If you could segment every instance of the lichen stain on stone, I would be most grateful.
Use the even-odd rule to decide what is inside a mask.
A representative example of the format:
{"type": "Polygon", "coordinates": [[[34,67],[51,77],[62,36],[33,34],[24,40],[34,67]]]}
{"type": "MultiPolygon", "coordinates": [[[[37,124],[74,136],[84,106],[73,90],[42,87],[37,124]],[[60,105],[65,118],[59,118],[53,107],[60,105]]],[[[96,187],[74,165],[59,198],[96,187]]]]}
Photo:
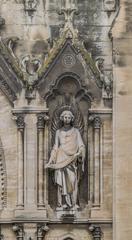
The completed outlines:
{"type": "Polygon", "coordinates": [[[128,2],[125,2],[126,12],[130,14],[126,14],[126,18],[125,16],[126,20],[127,23],[126,24],[126,32],[128,33],[132,32],[132,3],[128,2]]]}
{"type": "Polygon", "coordinates": [[[125,61],[124,61],[123,57],[118,57],[118,62],[117,60],[116,64],[121,67],[125,67],[126,65],[125,61]]]}
{"type": "Polygon", "coordinates": [[[48,50],[48,44],[43,40],[39,40],[37,41],[36,41],[32,48],[32,54],[43,54],[41,53],[46,54],[48,50]]]}
{"type": "Polygon", "coordinates": [[[128,94],[127,93],[126,91],[125,91],[119,91],[118,94],[123,96],[128,94]]]}

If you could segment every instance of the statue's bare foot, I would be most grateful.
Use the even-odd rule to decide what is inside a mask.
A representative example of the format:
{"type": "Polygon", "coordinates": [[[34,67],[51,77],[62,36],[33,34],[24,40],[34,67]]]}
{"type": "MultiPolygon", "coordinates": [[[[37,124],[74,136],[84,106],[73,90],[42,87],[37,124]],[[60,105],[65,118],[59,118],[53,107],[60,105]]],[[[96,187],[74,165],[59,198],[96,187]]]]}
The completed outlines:
{"type": "Polygon", "coordinates": [[[74,211],[75,210],[79,210],[80,208],[80,206],[76,204],[73,206],[74,211]]]}
{"type": "Polygon", "coordinates": [[[63,209],[68,209],[68,205],[64,204],[63,203],[63,207],[62,205],[63,209]]]}
{"type": "Polygon", "coordinates": [[[61,208],[62,206],[62,204],[58,203],[57,206],[57,208],[61,208]]]}

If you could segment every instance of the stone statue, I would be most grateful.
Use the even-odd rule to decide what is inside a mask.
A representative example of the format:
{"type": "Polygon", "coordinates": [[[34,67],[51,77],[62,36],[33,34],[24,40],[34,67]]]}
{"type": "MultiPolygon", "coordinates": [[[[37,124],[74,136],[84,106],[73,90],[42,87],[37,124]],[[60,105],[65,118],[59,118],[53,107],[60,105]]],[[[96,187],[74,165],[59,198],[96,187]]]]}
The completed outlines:
{"type": "Polygon", "coordinates": [[[60,120],[62,124],[62,127],[57,130],[55,136],[55,143],[51,152],[50,160],[46,166],[48,168],[55,169],[55,182],[57,185],[58,197],[57,199],[58,203],[58,207],[68,208],[72,208],[76,209],[79,208],[78,203],[78,185],[79,181],[80,171],[84,171],[85,146],[84,145],[81,135],[78,129],[73,126],[74,120],[74,116],[72,112],[68,110],[64,110],[60,115],[60,120]]]}

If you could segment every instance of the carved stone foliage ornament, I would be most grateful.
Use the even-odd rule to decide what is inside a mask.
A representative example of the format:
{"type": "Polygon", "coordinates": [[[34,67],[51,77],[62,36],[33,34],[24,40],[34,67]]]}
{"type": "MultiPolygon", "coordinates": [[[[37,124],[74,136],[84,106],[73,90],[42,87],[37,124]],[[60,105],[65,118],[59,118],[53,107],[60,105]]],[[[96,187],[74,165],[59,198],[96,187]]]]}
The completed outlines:
{"type": "Polygon", "coordinates": [[[16,121],[18,129],[18,130],[23,131],[25,126],[24,117],[24,115],[22,114],[18,114],[16,117],[16,121]]]}
{"type": "Polygon", "coordinates": [[[38,131],[39,130],[44,129],[45,123],[45,121],[48,121],[49,119],[48,115],[44,114],[41,114],[41,113],[37,115],[37,121],[38,119],[37,124],[38,131]]]}
{"type": "Polygon", "coordinates": [[[14,224],[12,228],[16,235],[16,238],[20,240],[23,240],[24,238],[24,234],[23,225],[14,224]]]}
{"type": "Polygon", "coordinates": [[[92,234],[93,238],[93,240],[101,240],[103,234],[100,226],[95,226],[91,225],[90,227],[89,225],[89,230],[92,234]]]}
{"type": "Polygon", "coordinates": [[[23,79],[23,74],[19,66],[19,64],[17,59],[15,56],[14,52],[14,48],[18,40],[18,38],[10,38],[6,39],[3,39],[5,40],[0,39],[0,81],[0,87],[5,94],[8,98],[11,103],[13,103],[17,98],[17,92],[18,94],[21,90],[22,84],[18,79],[23,79]]]}
{"type": "Polygon", "coordinates": [[[102,87],[102,95],[104,99],[111,99],[112,97],[112,90],[113,86],[112,77],[112,72],[109,70],[105,70],[104,67],[104,60],[103,58],[99,58],[97,59],[96,60],[96,65],[100,73],[100,77],[102,82],[103,89],[102,87]]]}
{"type": "Polygon", "coordinates": [[[35,98],[35,85],[38,80],[38,72],[41,66],[41,64],[40,60],[39,60],[28,55],[26,56],[22,59],[21,66],[24,73],[24,81],[26,89],[26,98],[31,99],[35,98]]]}
{"type": "Polygon", "coordinates": [[[39,240],[43,240],[46,234],[49,230],[49,227],[45,224],[39,224],[37,227],[37,239],[39,240]]]}

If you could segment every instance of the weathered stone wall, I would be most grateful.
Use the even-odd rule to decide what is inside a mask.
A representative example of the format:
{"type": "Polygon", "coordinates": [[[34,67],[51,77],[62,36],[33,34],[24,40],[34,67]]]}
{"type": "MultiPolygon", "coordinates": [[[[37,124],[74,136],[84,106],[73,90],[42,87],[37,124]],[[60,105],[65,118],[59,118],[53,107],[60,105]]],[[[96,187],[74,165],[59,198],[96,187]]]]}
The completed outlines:
{"type": "MultiPolygon", "coordinates": [[[[131,6],[130,1],[121,1],[121,9],[112,31],[113,37],[113,46],[109,37],[113,22],[116,17],[118,8],[118,0],[116,3],[115,11],[107,11],[104,9],[103,0],[99,1],[95,0],[78,0],[78,5],[79,15],[75,15],[74,23],[79,32],[79,38],[92,56],[94,60],[99,57],[104,58],[104,69],[106,73],[112,72],[112,65],[114,73],[114,97],[113,101],[114,111],[114,123],[113,134],[114,150],[113,167],[112,164],[112,127],[111,104],[102,100],[99,104],[93,102],[93,108],[103,111],[102,116],[102,133],[103,139],[101,152],[102,150],[101,209],[92,208],[91,219],[91,223],[95,224],[99,223],[103,233],[103,239],[112,240],[112,215],[114,216],[114,240],[127,238],[129,240],[131,233],[131,188],[130,184],[131,176],[130,162],[131,158],[131,91],[131,54],[131,27],[129,18],[131,6]],[[112,184],[113,173],[112,172],[112,166],[114,169],[114,180],[112,184]],[[112,201],[112,186],[114,189],[114,197],[112,201]],[[112,213],[112,202],[114,206],[112,213]],[[126,115],[128,120],[126,125],[126,115]]],[[[5,39],[16,35],[19,39],[14,52],[20,61],[26,55],[31,54],[43,60],[49,51],[49,44],[52,45],[59,35],[59,29],[64,26],[64,15],[58,15],[56,11],[60,9],[61,1],[39,0],[36,10],[31,18],[24,9],[24,5],[22,0],[0,0],[1,9],[0,13],[7,23],[1,28],[1,37],[5,39]]],[[[16,237],[12,230],[12,223],[18,222],[15,213],[17,201],[17,171],[18,167],[17,162],[17,127],[15,122],[12,118],[12,107],[1,90],[0,95],[0,136],[2,141],[5,157],[7,176],[7,208],[1,212],[2,223],[6,223],[2,228],[2,233],[5,237],[13,240],[16,237]]],[[[72,224],[59,225],[50,225],[51,229],[46,236],[46,239],[64,239],[65,237],[72,237],[76,239],[91,239],[92,235],[88,229],[88,221],[86,220],[83,224],[72,227],[72,224]]],[[[37,228],[36,224],[40,221],[43,214],[37,212],[37,217],[32,213],[34,223],[31,227],[27,211],[26,216],[22,214],[21,222],[25,224],[25,231],[29,232],[28,237],[36,238],[35,232],[37,228]],[[29,225],[24,223],[29,220],[29,225]]],[[[42,100],[40,106],[36,100],[30,104],[30,106],[46,107],[42,100]]],[[[25,102],[22,99],[19,104],[14,106],[24,106],[25,102]]],[[[87,218],[87,212],[85,212],[83,217],[87,218]]],[[[34,136],[36,134],[36,130],[34,130],[34,136]]],[[[37,126],[35,121],[34,126],[37,126]]]]}
{"type": "Polygon", "coordinates": [[[131,186],[132,176],[131,172],[132,168],[132,149],[131,145],[132,141],[132,113],[131,109],[132,101],[132,83],[131,79],[132,75],[132,58],[131,43],[132,39],[131,22],[131,17],[132,5],[131,1],[126,0],[126,1],[121,0],[120,3],[120,11],[115,23],[113,30],[113,46],[114,54],[113,52],[114,64],[114,96],[113,100],[114,106],[114,123],[113,132],[114,154],[114,183],[113,181],[114,187],[113,212],[114,216],[114,221],[113,225],[114,229],[114,239],[119,240],[128,239],[130,240],[132,235],[132,201],[131,186]]]}
{"type": "MultiPolygon", "coordinates": [[[[6,24],[1,32],[1,36],[4,38],[15,36],[20,38],[16,52],[17,56],[21,57],[30,53],[37,55],[42,55],[46,53],[47,49],[47,45],[46,40],[50,38],[58,37],[58,33],[61,26],[62,27],[64,23],[64,17],[61,15],[59,16],[56,11],[61,9],[61,1],[40,0],[35,13],[32,18],[28,14],[24,9],[23,1],[18,1],[12,0],[10,1],[1,1],[1,16],[6,19],[6,24]]],[[[78,6],[79,14],[75,18],[75,25],[79,31],[80,38],[85,39],[85,44],[87,48],[95,57],[99,56],[103,56],[106,60],[105,62],[106,68],[111,68],[112,61],[111,56],[111,44],[108,37],[108,33],[110,29],[115,13],[107,13],[104,9],[103,0],[99,1],[87,1],[83,0],[78,2],[78,6]]]]}

